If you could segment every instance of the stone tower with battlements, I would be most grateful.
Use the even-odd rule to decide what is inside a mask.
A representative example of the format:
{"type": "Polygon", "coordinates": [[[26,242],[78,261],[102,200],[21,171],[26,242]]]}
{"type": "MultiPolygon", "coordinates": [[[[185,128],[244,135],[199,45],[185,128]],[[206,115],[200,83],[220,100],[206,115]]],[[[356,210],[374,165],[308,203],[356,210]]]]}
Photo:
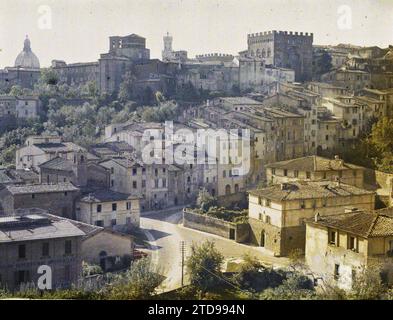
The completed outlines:
{"type": "Polygon", "coordinates": [[[312,55],[313,33],[294,32],[282,31],[268,31],[270,32],[265,32],[248,35],[248,55],[264,59],[266,65],[272,65],[276,67],[292,69],[295,71],[295,80],[299,82],[308,81],[312,79],[312,55]]]}

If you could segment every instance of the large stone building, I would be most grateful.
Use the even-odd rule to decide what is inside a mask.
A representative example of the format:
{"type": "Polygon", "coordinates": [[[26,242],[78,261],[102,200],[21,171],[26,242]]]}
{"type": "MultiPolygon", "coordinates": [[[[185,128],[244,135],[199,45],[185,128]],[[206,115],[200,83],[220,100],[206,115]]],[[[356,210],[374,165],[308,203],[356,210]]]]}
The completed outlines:
{"type": "Polygon", "coordinates": [[[60,216],[73,219],[75,218],[75,201],[79,195],[79,189],[70,183],[61,183],[57,184],[38,184],[10,185],[4,186],[0,191],[0,214],[12,215],[17,209],[28,208],[41,208],[60,216]]]}
{"type": "Polygon", "coordinates": [[[324,284],[335,284],[344,289],[350,290],[353,284],[354,279],[367,267],[381,267],[381,274],[383,279],[386,283],[391,284],[393,280],[393,218],[388,215],[358,211],[348,213],[325,216],[316,215],[314,219],[309,219],[306,223],[306,248],[305,255],[307,264],[316,279],[322,279],[324,284]]]}
{"type": "Polygon", "coordinates": [[[304,81],[311,80],[312,76],[313,38],[313,34],[300,32],[274,31],[252,34],[248,34],[248,55],[255,56],[264,59],[266,65],[272,65],[276,67],[292,69],[295,73],[296,81],[304,81]]]}
{"type": "Polygon", "coordinates": [[[92,192],[87,193],[79,199],[76,205],[76,219],[89,224],[107,228],[111,228],[115,229],[122,228],[126,229],[127,228],[139,227],[140,221],[140,210],[139,197],[137,197],[104,189],[100,189],[92,192]]]}
{"type": "Polygon", "coordinates": [[[39,80],[40,76],[40,64],[39,60],[36,56],[31,49],[31,44],[30,39],[26,36],[23,49],[16,58],[14,67],[7,67],[4,69],[0,70],[0,88],[9,88],[15,85],[19,85],[23,87],[32,89],[35,83],[39,80]]]}
{"type": "Polygon", "coordinates": [[[303,182],[302,181],[278,184],[249,192],[249,221],[251,229],[251,241],[271,251],[278,256],[282,256],[289,255],[293,250],[298,249],[304,251],[305,247],[305,219],[312,218],[317,212],[322,216],[343,213],[347,210],[354,207],[368,211],[374,210],[375,204],[375,193],[352,186],[334,182],[303,182]]]}
{"type": "Polygon", "coordinates": [[[39,172],[40,168],[40,165],[52,159],[60,157],[66,160],[69,160],[75,163],[82,163],[90,161],[94,161],[98,159],[97,157],[89,153],[83,148],[71,142],[62,142],[60,137],[55,135],[43,135],[39,136],[29,136],[26,140],[25,145],[16,151],[16,169],[32,169],[39,172]]]}
{"type": "Polygon", "coordinates": [[[82,230],[66,219],[60,219],[44,213],[42,210],[32,209],[20,211],[14,215],[0,217],[0,280],[1,286],[11,290],[19,290],[23,284],[33,283],[37,285],[38,279],[43,275],[39,271],[39,267],[44,265],[50,267],[52,280],[52,288],[66,288],[76,283],[82,273],[81,253],[82,247],[82,237],[86,235],[82,230]]]}
{"type": "Polygon", "coordinates": [[[308,156],[306,157],[298,158],[280,162],[273,163],[266,165],[267,171],[266,175],[268,183],[277,184],[300,180],[307,181],[340,181],[347,184],[362,188],[364,183],[364,174],[365,168],[348,163],[345,162],[337,156],[333,159],[330,159],[317,156],[308,156]]]}

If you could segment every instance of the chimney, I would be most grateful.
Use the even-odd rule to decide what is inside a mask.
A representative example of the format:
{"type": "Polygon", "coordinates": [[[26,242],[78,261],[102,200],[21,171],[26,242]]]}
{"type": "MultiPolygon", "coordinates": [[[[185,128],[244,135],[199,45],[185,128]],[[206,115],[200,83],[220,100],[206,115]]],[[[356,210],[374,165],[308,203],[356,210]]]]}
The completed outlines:
{"type": "Polygon", "coordinates": [[[314,221],[317,222],[319,221],[320,215],[318,211],[314,216],[314,221]]]}

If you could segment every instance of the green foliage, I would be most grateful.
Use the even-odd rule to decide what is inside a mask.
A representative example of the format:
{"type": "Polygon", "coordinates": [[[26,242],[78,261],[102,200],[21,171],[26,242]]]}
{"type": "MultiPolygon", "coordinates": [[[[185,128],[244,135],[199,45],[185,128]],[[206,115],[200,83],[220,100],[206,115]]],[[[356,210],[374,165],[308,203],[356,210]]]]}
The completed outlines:
{"type": "Polygon", "coordinates": [[[190,279],[191,286],[203,293],[205,293],[212,290],[222,282],[221,266],[223,262],[223,256],[215,247],[214,242],[210,241],[206,241],[199,245],[193,244],[191,247],[191,255],[188,259],[186,264],[190,279]]]}
{"type": "Polygon", "coordinates": [[[59,80],[58,74],[52,69],[51,68],[41,69],[41,74],[39,82],[43,84],[54,86],[58,84],[59,80]]]}
{"type": "Polygon", "coordinates": [[[82,268],[82,274],[84,277],[98,274],[102,274],[103,273],[102,268],[98,265],[89,265],[88,263],[84,262],[83,261],[82,268]]]}
{"type": "Polygon", "coordinates": [[[216,199],[210,195],[208,191],[204,188],[199,191],[198,196],[196,202],[197,206],[205,213],[213,206],[216,204],[216,199]]]}
{"type": "Polygon", "coordinates": [[[134,84],[136,80],[136,78],[134,74],[130,71],[127,71],[123,77],[123,81],[120,85],[120,87],[118,95],[119,100],[125,102],[131,100],[135,98],[134,93],[134,84]]]}
{"type": "Polygon", "coordinates": [[[286,277],[286,275],[282,270],[277,271],[266,267],[262,264],[255,258],[247,255],[243,258],[244,262],[241,266],[240,272],[236,274],[233,279],[238,286],[243,289],[254,292],[259,292],[264,290],[268,288],[273,288],[277,287],[282,284],[286,277]]]}
{"type": "Polygon", "coordinates": [[[162,281],[162,277],[158,274],[152,271],[151,272],[150,261],[148,258],[143,258],[132,263],[130,268],[123,277],[116,279],[111,285],[107,297],[110,299],[124,300],[129,299],[148,299],[153,295],[156,289],[162,281]]]}
{"type": "Polygon", "coordinates": [[[302,275],[295,273],[288,276],[281,285],[275,288],[264,290],[260,295],[260,300],[306,300],[317,299],[318,297],[314,290],[312,281],[308,278],[302,275]]]}
{"type": "Polygon", "coordinates": [[[169,101],[161,104],[157,107],[144,107],[142,113],[142,120],[146,122],[163,122],[168,121],[175,120],[178,115],[178,105],[171,101],[169,101]]]}
{"type": "Polygon", "coordinates": [[[377,300],[381,298],[386,291],[386,287],[382,282],[381,275],[381,271],[380,267],[376,266],[370,266],[366,268],[363,268],[357,273],[352,285],[352,290],[349,294],[349,298],[357,300],[377,300]]]}
{"type": "Polygon", "coordinates": [[[212,217],[223,220],[228,222],[243,223],[248,221],[248,210],[232,210],[222,207],[211,206],[209,209],[205,214],[212,217]]]}

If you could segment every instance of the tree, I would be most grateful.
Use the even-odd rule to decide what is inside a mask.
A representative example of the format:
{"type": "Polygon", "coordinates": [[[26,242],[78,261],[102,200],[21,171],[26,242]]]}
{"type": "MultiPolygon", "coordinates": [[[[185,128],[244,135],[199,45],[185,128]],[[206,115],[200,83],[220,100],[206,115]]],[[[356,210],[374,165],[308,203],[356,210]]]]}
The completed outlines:
{"type": "Polygon", "coordinates": [[[381,275],[381,270],[380,266],[375,265],[361,268],[360,272],[357,272],[352,285],[352,289],[349,295],[350,299],[361,300],[375,300],[380,299],[386,290],[386,288],[382,282],[381,275]]]}
{"type": "Polygon", "coordinates": [[[200,208],[203,212],[207,212],[210,208],[216,204],[216,199],[210,195],[208,191],[204,188],[199,191],[196,203],[200,208]]]}
{"type": "Polygon", "coordinates": [[[243,289],[255,292],[260,292],[268,288],[274,288],[282,284],[286,277],[285,273],[281,271],[277,271],[270,268],[265,267],[262,263],[255,258],[249,255],[245,255],[243,259],[244,261],[240,269],[239,273],[236,274],[234,278],[235,282],[243,289]]]}
{"type": "Polygon", "coordinates": [[[136,78],[132,71],[129,71],[124,74],[122,83],[120,85],[120,89],[118,95],[119,100],[124,102],[130,100],[134,99],[134,84],[136,80],[136,78]]]}
{"type": "Polygon", "coordinates": [[[47,69],[42,69],[41,72],[40,81],[41,83],[49,85],[54,86],[58,84],[59,80],[58,74],[52,69],[50,68],[45,68],[47,69]]]}
{"type": "Polygon", "coordinates": [[[153,294],[162,281],[162,277],[157,273],[151,270],[150,260],[147,257],[133,262],[125,274],[114,281],[111,285],[108,295],[109,299],[119,299],[123,300],[128,299],[149,299],[153,294]]]}
{"type": "Polygon", "coordinates": [[[216,288],[222,281],[221,266],[223,262],[223,256],[215,247],[214,242],[208,240],[199,245],[193,244],[191,247],[191,255],[187,261],[186,265],[190,278],[191,285],[204,294],[205,293],[216,288]]]}

